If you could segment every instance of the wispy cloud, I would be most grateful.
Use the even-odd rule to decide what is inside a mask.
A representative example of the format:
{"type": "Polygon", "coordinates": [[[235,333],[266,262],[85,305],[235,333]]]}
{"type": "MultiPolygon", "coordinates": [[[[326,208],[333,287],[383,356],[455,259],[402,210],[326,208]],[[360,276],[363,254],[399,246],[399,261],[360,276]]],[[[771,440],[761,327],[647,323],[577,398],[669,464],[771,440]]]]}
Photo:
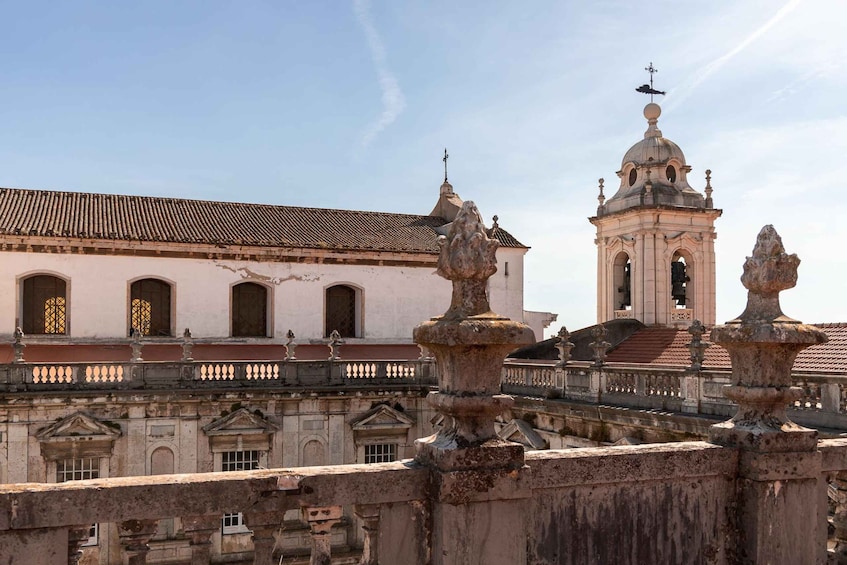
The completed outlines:
{"type": "Polygon", "coordinates": [[[691,95],[696,88],[724,66],[728,62],[766,33],[775,25],[800,5],[803,0],[790,0],[766,22],[755,30],[729,51],[708,64],[695,77],[679,88],[669,94],[667,107],[668,111],[678,106],[691,95]]]}
{"type": "Polygon", "coordinates": [[[386,60],[386,50],[370,16],[370,5],[369,0],[354,0],[354,10],[358,23],[362,28],[368,43],[381,91],[382,111],[378,118],[368,125],[363,134],[360,141],[360,150],[366,149],[382,131],[395,121],[405,108],[405,99],[398,82],[388,68],[386,60]]]}

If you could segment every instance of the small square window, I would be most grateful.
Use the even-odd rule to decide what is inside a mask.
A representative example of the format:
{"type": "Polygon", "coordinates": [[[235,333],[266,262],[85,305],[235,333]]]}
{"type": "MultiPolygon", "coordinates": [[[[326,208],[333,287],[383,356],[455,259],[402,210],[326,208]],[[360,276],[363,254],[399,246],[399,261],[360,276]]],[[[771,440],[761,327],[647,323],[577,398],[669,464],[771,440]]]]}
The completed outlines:
{"type": "MultiPolygon", "coordinates": [[[[99,478],[99,458],[77,458],[62,460],[57,462],[57,482],[61,483],[79,480],[95,479],[99,478]]],[[[89,546],[96,546],[98,543],[98,524],[91,524],[89,531],[89,539],[81,545],[84,547],[89,546]]]]}
{"type": "Polygon", "coordinates": [[[374,463],[391,462],[396,460],[397,456],[397,444],[389,444],[373,444],[365,445],[365,455],[364,462],[367,464],[374,463]]]}
{"type": "MultiPolygon", "coordinates": [[[[260,457],[262,452],[258,450],[247,450],[245,451],[237,451],[223,452],[221,455],[221,471],[226,472],[253,470],[260,468],[260,457]]],[[[228,534],[245,533],[250,531],[245,525],[242,513],[225,513],[222,519],[222,534],[228,534]]]]}

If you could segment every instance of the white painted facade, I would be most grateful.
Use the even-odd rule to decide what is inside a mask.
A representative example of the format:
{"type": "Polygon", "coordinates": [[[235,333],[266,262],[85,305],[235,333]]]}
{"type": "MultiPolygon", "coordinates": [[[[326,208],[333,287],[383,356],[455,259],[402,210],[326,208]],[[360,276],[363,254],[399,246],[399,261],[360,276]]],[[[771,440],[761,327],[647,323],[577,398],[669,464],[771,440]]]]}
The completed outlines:
{"type": "MultiPolygon", "coordinates": [[[[431,266],[387,266],[368,264],[335,264],[164,257],[63,253],[7,252],[2,254],[4,276],[0,277],[0,328],[8,335],[20,324],[22,279],[37,274],[48,274],[64,279],[67,284],[68,337],[83,340],[127,338],[129,330],[129,295],[131,282],[145,278],[161,279],[171,285],[171,335],[178,336],[187,326],[195,338],[225,340],[231,336],[230,307],[232,285],[248,281],[262,284],[268,288],[270,336],[282,340],[290,328],[300,340],[322,339],[324,332],[325,289],[336,284],[344,284],[356,289],[362,342],[411,342],[412,329],[420,322],[443,313],[450,301],[451,287],[449,282],[437,275],[433,256],[431,266]]],[[[523,320],[523,258],[526,248],[500,248],[498,252],[498,273],[491,278],[490,293],[493,311],[513,319],[523,320]]],[[[236,338],[262,342],[269,338],[236,338]]],[[[65,336],[50,336],[54,340],[65,336]]]]}

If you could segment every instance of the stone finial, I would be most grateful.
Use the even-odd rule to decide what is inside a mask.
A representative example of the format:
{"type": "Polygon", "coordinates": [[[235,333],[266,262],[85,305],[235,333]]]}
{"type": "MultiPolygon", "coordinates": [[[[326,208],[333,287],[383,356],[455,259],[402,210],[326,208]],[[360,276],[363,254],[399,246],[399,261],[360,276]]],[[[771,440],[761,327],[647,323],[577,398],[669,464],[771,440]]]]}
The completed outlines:
{"type": "Polygon", "coordinates": [[[743,322],[755,322],[794,321],[783,315],[779,302],[779,292],[794,287],[797,281],[797,271],[800,261],[796,254],[786,254],[780,237],[772,225],[767,225],[759,232],[752,256],[746,258],[741,279],[742,284],[748,289],[748,300],[746,309],[739,318],[743,322]]]}
{"type": "Polygon", "coordinates": [[[706,185],[704,191],[706,196],[705,201],[705,207],[710,209],[714,207],[712,195],[713,189],[711,185],[711,170],[707,168],[705,172],[706,178],[706,185]]]}
{"type": "Polygon", "coordinates": [[[183,333],[182,346],[182,362],[191,362],[194,360],[192,354],[193,344],[194,344],[191,333],[189,328],[185,328],[183,333]]]}
{"type": "Polygon", "coordinates": [[[143,345],[141,339],[142,333],[140,329],[136,328],[131,328],[131,343],[132,355],[130,361],[134,363],[143,361],[142,355],[142,351],[143,345]]]}
{"type": "Polygon", "coordinates": [[[328,345],[330,349],[330,357],[327,359],[330,361],[340,361],[340,347],[344,342],[340,334],[337,330],[333,330],[330,335],[328,345]]]}
{"type": "Polygon", "coordinates": [[[593,351],[594,366],[598,367],[602,366],[605,362],[607,352],[611,345],[607,340],[606,342],[607,330],[603,324],[598,324],[591,329],[591,335],[593,340],[590,346],[593,351]]]}
{"type": "Polygon", "coordinates": [[[571,358],[571,352],[574,347],[573,343],[569,341],[570,333],[565,326],[562,326],[557,334],[555,338],[555,347],[559,352],[559,360],[555,367],[565,367],[571,358]]]}
{"type": "Polygon", "coordinates": [[[20,327],[16,327],[13,334],[14,340],[12,345],[13,349],[14,355],[13,363],[24,363],[24,349],[27,345],[23,343],[24,333],[20,327]]]}
{"type": "Polygon", "coordinates": [[[500,228],[499,227],[499,216],[495,214],[492,218],[492,230],[500,228]]]}
{"type": "Polygon", "coordinates": [[[295,350],[297,346],[294,342],[295,338],[295,334],[290,328],[286,334],[287,340],[284,346],[286,351],[285,360],[288,361],[292,361],[296,359],[295,354],[295,350]]]}
{"type": "Polygon", "coordinates": [[[598,179],[599,189],[597,215],[602,215],[605,211],[605,206],[604,183],[604,178],[598,179]]]}
{"type": "Polygon", "coordinates": [[[700,320],[695,319],[687,331],[692,335],[692,339],[688,345],[690,353],[691,367],[692,371],[700,371],[705,357],[705,350],[712,345],[707,342],[701,341],[706,329],[700,320]]]}
{"type": "Polygon", "coordinates": [[[781,239],[772,225],[767,225],[760,231],[752,255],[746,259],[741,281],[748,290],[748,300],[746,308],[739,318],[717,327],[711,333],[712,342],[723,346],[729,353],[732,365],[732,384],[725,389],[726,396],[738,404],[738,411],[731,420],[712,427],[712,439],[720,443],[740,446],[757,451],[801,451],[815,449],[817,432],[803,428],[787,419],[786,408],[803,394],[801,389],[793,386],[791,371],[797,354],[807,347],[828,341],[826,334],[816,327],[803,324],[784,315],[779,306],[779,292],[796,285],[799,259],[795,254],[786,254],[781,239]]]}
{"type": "Polygon", "coordinates": [[[488,237],[478,209],[472,201],[466,201],[455,219],[447,236],[439,236],[438,241],[440,252],[437,271],[439,275],[453,282],[453,289],[451,305],[443,318],[456,320],[491,312],[486,292],[487,279],[497,271],[495,253],[499,246],[499,242],[488,237]]]}
{"type": "Polygon", "coordinates": [[[427,347],[421,344],[417,344],[420,353],[419,356],[418,361],[428,361],[432,359],[432,355],[427,347]]]}

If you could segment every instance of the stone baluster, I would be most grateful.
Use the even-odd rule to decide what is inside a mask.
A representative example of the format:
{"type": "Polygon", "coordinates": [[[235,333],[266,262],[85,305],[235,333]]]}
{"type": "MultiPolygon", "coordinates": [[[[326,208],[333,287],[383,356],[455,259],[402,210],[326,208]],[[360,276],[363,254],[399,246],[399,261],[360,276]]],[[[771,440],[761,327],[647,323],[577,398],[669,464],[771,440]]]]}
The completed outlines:
{"type": "Polygon", "coordinates": [[[189,328],[185,328],[183,335],[182,344],[182,362],[192,362],[194,361],[192,353],[194,343],[192,337],[191,333],[189,328]]]}
{"type": "Polygon", "coordinates": [[[286,351],[285,360],[290,361],[296,360],[295,351],[297,345],[295,342],[295,334],[290,328],[286,334],[287,340],[284,346],[286,351]]]}
{"type": "Polygon", "coordinates": [[[254,556],[253,565],[273,565],[273,552],[276,542],[275,533],[279,530],[282,523],[282,513],[274,511],[270,512],[245,512],[243,515],[245,524],[252,532],[252,539],[254,547],[254,556]]]}
{"type": "Polygon", "coordinates": [[[428,394],[428,403],[444,417],[445,424],[435,435],[416,441],[416,462],[429,468],[432,478],[432,534],[432,565],[455,565],[471,563],[526,563],[527,516],[530,495],[529,470],[524,464],[523,446],[499,439],[495,432],[495,418],[511,406],[514,399],[500,393],[500,376],[505,356],[517,347],[534,342],[532,330],[525,325],[497,315],[491,311],[486,292],[487,279],[497,271],[495,254],[499,243],[488,237],[479,212],[473,202],[465,201],[448,234],[439,238],[438,274],[452,282],[453,292],[450,306],[446,313],[414,328],[414,340],[435,353],[439,390],[428,394]]]}
{"type": "Polygon", "coordinates": [[[130,520],[124,521],[119,524],[119,532],[120,542],[125,565],[145,565],[149,547],[148,543],[157,532],[158,520],[153,520],[146,519],[142,520],[130,520]]]}
{"type": "Polygon", "coordinates": [[[191,552],[191,558],[190,565],[208,565],[211,561],[211,546],[212,548],[211,536],[221,529],[221,516],[217,515],[213,516],[207,515],[205,516],[194,516],[182,517],[182,522],[183,530],[189,540],[189,544],[191,552]]]}
{"type": "Polygon", "coordinates": [[[555,347],[559,353],[559,361],[555,366],[558,368],[564,368],[571,358],[571,352],[574,347],[573,343],[569,341],[570,334],[564,325],[562,326],[559,331],[555,339],[555,347]]]}
{"type": "Polygon", "coordinates": [[[14,356],[13,363],[19,364],[24,362],[24,349],[27,345],[23,343],[24,333],[20,327],[16,327],[13,334],[14,340],[12,345],[14,356]]]}
{"type": "Polygon", "coordinates": [[[751,257],[746,258],[741,281],[748,290],[747,306],[739,318],[717,327],[711,333],[712,341],[728,350],[732,365],[732,384],[725,388],[725,395],[738,404],[737,412],[731,420],[711,427],[710,436],[713,442],[740,450],[738,514],[739,535],[738,562],[778,565],[811,565],[817,562],[819,548],[824,542],[823,523],[812,529],[822,535],[809,535],[809,525],[818,522],[823,514],[820,508],[819,481],[821,474],[821,454],[817,449],[818,432],[792,423],[787,416],[787,407],[802,395],[801,389],[792,385],[791,369],[798,353],[807,347],[827,341],[826,334],[816,327],[803,324],[784,315],[779,305],[779,292],[796,285],[799,257],[785,253],[781,238],[769,224],[760,231],[751,257]]]}
{"type": "Polygon", "coordinates": [[[68,561],[69,565],[77,565],[82,555],[81,546],[89,540],[91,525],[88,525],[79,525],[68,528],[68,561]]]}
{"type": "Polygon", "coordinates": [[[130,362],[134,363],[143,362],[142,353],[143,344],[141,338],[142,335],[140,330],[137,328],[132,328],[131,333],[131,344],[130,342],[132,353],[130,362]]]}
{"type": "Polygon", "coordinates": [[[362,527],[364,535],[362,555],[360,561],[360,565],[378,565],[378,547],[380,511],[380,505],[356,505],[354,508],[354,513],[362,522],[362,527]]]}
{"type": "Polygon", "coordinates": [[[331,565],[331,530],[333,526],[340,522],[342,515],[342,508],[338,506],[330,506],[326,507],[306,507],[302,509],[302,516],[309,526],[312,545],[310,565],[331,565]]]}
{"type": "Polygon", "coordinates": [[[607,330],[603,324],[598,324],[591,329],[591,334],[593,340],[590,346],[593,351],[594,367],[601,367],[605,362],[608,349],[611,347],[610,343],[606,341],[607,330]]]}

